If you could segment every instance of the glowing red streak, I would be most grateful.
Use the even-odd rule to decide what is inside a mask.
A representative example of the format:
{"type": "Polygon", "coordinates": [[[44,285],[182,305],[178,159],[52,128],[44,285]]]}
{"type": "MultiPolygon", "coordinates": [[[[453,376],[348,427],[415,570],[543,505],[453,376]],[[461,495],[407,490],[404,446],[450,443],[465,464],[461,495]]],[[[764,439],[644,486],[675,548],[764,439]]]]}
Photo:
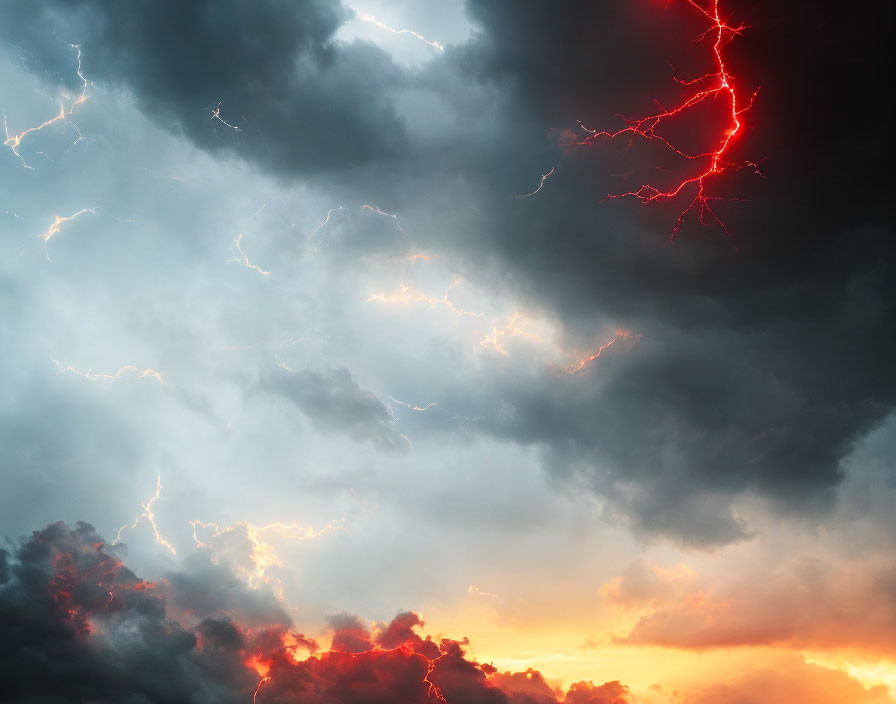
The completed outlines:
{"type": "Polygon", "coordinates": [[[608,195],[607,198],[635,197],[645,203],[676,198],[691,185],[697,187],[693,198],[679,215],[670,236],[672,242],[689,213],[698,208],[700,222],[704,225],[707,213],[730,238],[731,233],[710,206],[709,201],[721,198],[707,195],[706,186],[707,180],[732,168],[751,167],[758,173],[758,166],[753,162],[737,163],[728,160],[726,155],[732,142],[741,130],[740,115],[751,107],[755,91],[746,107],[738,108],[738,97],[733,78],[727,69],[723,55],[723,47],[745,29],[746,25],[730,26],[719,15],[719,0],[709,0],[709,9],[705,9],[695,0],[684,0],[712,23],[699,39],[714,35],[713,50],[715,70],[692,80],[674,79],[681,85],[694,88],[695,92],[683,97],[676,106],[645,117],[626,121],[628,126],[616,131],[601,131],[587,130],[592,133],[577,145],[590,145],[602,138],[614,139],[627,134],[632,138],[638,136],[650,141],[657,141],[676,154],[687,159],[706,161],[705,167],[695,175],[686,177],[667,190],[648,184],[643,185],[637,190],[608,195]],[[664,122],[679,116],[710,98],[723,97],[729,104],[727,123],[720,141],[714,150],[698,154],[687,154],[657,132],[664,122]]]}
{"type": "Polygon", "coordinates": [[[434,697],[440,701],[448,704],[448,700],[444,696],[438,686],[429,679],[434,669],[435,663],[445,655],[440,655],[439,657],[428,661],[427,673],[423,680],[428,686],[428,694],[430,697],[434,697]]]}
{"type": "MultiPolygon", "coordinates": [[[[427,686],[427,696],[445,704],[449,702],[444,696],[440,688],[428,678],[433,674],[436,663],[446,655],[444,653],[431,660],[421,653],[415,651],[405,643],[394,648],[383,648],[376,646],[364,651],[354,653],[331,649],[323,653],[320,657],[339,656],[355,659],[364,657],[373,653],[394,653],[399,652],[425,659],[427,663],[427,671],[421,682],[427,686]]],[[[257,704],[258,697],[263,685],[272,680],[271,672],[273,659],[257,654],[253,654],[243,661],[244,666],[254,671],[261,678],[258,683],[253,696],[253,704],[257,704]]],[[[301,662],[294,651],[291,655],[296,662],[301,662]]],[[[286,637],[284,637],[284,645],[286,645],[286,637]]],[[[289,652],[289,645],[285,648],[289,652]]]]}
{"type": "Polygon", "coordinates": [[[586,357],[575,364],[567,368],[566,372],[570,374],[574,374],[580,371],[593,361],[602,355],[604,351],[616,343],[621,339],[628,338],[633,336],[631,332],[625,330],[617,329],[615,337],[608,342],[599,347],[597,351],[586,357]]]}
{"type": "Polygon", "coordinates": [[[444,657],[444,653],[433,659],[426,658],[423,654],[409,650],[407,645],[403,644],[395,648],[388,649],[377,647],[372,648],[368,650],[356,653],[352,653],[336,650],[330,650],[325,654],[336,654],[356,658],[376,652],[381,653],[403,652],[426,659],[427,663],[427,671],[425,676],[421,682],[428,686],[427,692],[429,697],[434,697],[439,701],[448,704],[448,700],[443,695],[439,687],[428,679],[433,671],[437,661],[444,657]]]}
{"type": "Polygon", "coordinates": [[[270,677],[264,676],[259,682],[253,695],[253,704],[257,704],[257,699],[262,685],[270,680],[270,677]]]}

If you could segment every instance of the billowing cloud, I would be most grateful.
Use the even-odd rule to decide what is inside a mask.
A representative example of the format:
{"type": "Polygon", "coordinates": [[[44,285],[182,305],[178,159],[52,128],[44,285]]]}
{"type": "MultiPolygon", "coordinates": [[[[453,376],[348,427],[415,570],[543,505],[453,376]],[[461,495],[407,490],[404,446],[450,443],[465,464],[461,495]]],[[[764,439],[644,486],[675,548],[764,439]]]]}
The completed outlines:
{"type": "Polygon", "coordinates": [[[422,638],[414,629],[424,625],[417,615],[407,612],[371,631],[356,617],[344,613],[331,617],[332,648],[322,652],[315,641],[293,631],[286,615],[270,609],[265,620],[253,604],[259,597],[245,590],[241,594],[220,570],[211,569],[154,583],[142,580],[129,570],[91,526],[81,523],[72,529],[60,523],[34,533],[11,555],[3,552],[0,573],[0,672],[4,677],[4,695],[24,703],[71,699],[111,702],[133,699],[163,702],[244,702],[255,696],[257,701],[279,702],[298,701],[333,704],[405,702],[475,704],[556,704],[559,700],[581,704],[628,704],[627,691],[616,682],[597,687],[587,683],[576,683],[564,699],[547,687],[538,672],[498,675],[495,668],[466,659],[463,640],[422,638]],[[196,599],[198,592],[222,588],[231,595],[196,599]],[[244,622],[245,604],[255,616],[250,627],[244,622]]]}
{"type": "Polygon", "coordinates": [[[777,663],[775,668],[758,668],[745,673],[727,683],[700,688],[681,697],[673,695],[667,701],[685,704],[788,704],[792,702],[810,702],[814,704],[839,704],[846,701],[861,704],[888,704],[893,701],[884,685],[866,689],[844,673],[832,671],[817,665],[808,664],[796,657],[777,663]]]}
{"type": "MultiPolygon", "coordinates": [[[[527,704],[811,700],[886,701],[880,682],[896,687],[893,508],[896,420],[891,130],[880,114],[890,25],[881,9],[718,0],[734,31],[719,45],[745,110],[728,156],[734,161],[713,177],[703,225],[693,209],[669,238],[692,193],[673,203],[605,196],[670,182],[695,164],[655,140],[594,137],[693,91],[714,60],[703,0],[657,3],[652,0],[444,0],[436,10],[424,0],[10,1],[0,11],[0,112],[7,132],[0,154],[0,535],[20,535],[52,521],[90,516],[102,533],[131,543],[110,547],[90,527],[54,525],[11,547],[0,562],[1,672],[19,701],[52,701],[56,689],[89,701],[439,701],[527,704]],[[445,50],[359,19],[362,12],[435,41],[445,50]],[[841,667],[858,682],[805,661],[841,667]]],[[[666,128],[665,136],[703,151],[731,136],[723,95],[666,128]]]]}
{"type": "Polygon", "coordinates": [[[673,568],[650,567],[642,561],[633,562],[624,574],[605,584],[602,593],[608,605],[642,615],[629,633],[619,640],[624,643],[698,649],[743,646],[782,646],[816,649],[851,648],[871,653],[896,653],[896,573],[890,565],[872,557],[865,560],[838,559],[828,556],[815,558],[804,557],[774,566],[764,566],[727,577],[703,578],[682,564],[673,568]]]}
{"type": "Polygon", "coordinates": [[[271,370],[264,373],[260,381],[260,387],[266,391],[283,397],[300,410],[313,426],[324,431],[339,432],[360,440],[367,440],[384,450],[402,450],[407,448],[407,443],[393,427],[394,418],[384,404],[371,393],[360,389],[357,381],[346,368],[334,369],[293,371],[282,369],[271,370]]]}
{"type": "MultiPolygon", "coordinates": [[[[681,41],[707,29],[696,9],[639,2],[545,4],[474,0],[467,9],[478,30],[468,42],[436,55],[417,70],[400,69],[382,50],[364,42],[337,42],[332,35],[350,14],[336,1],[127,5],[98,1],[17,3],[3,29],[52,72],[54,56],[67,49],[51,32],[78,39],[95,78],[131,91],[142,111],[212,154],[225,148],[273,175],[323,175],[341,201],[382,203],[408,217],[422,245],[437,244],[470,279],[490,283],[554,318],[575,348],[587,348],[606,324],[621,325],[642,336],[623,358],[605,359],[576,378],[574,394],[551,373],[529,375],[524,385],[505,373],[488,378],[471,373],[465,386],[440,389],[437,375],[424,375],[437,391],[495,401],[500,412],[479,430],[543,450],[548,469],[612,500],[617,511],[634,529],[700,545],[730,542],[751,534],[731,510],[738,497],[756,493],[787,509],[809,513],[829,506],[849,449],[888,414],[896,398],[890,265],[894,253],[886,209],[884,152],[863,147],[888,141],[884,125],[844,129],[856,115],[873,113],[879,82],[874,54],[836,51],[841,36],[864,36],[862,17],[840,8],[825,14],[809,38],[794,30],[806,21],[801,9],[777,10],[732,1],[724,10],[751,26],[731,44],[730,69],[747,94],[761,85],[737,146],[737,157],[761,161],[762,178],[738,172],[723,180],[719,207],[735,239],[691,221],[667,247],[676,209],[602,200],[606,193],[629,185],[619,174],[653,173],[657,166],[649,151],[620,152],[610,145],[570,146],[579,121],[601,127],[681,90],[668,74],[667,58],[697,75],[706,68],[709,46],[681,41]],[[808,52],[813,56],[812,76],[824,75],[829,91],[813,91],[801,68],[808,52]],[[535,198],[507,199],[530,191],[552,165],[557,169],[535,198]],[[210,117],[219,102],[237,131],[210,117]]],[[[358,255],[348,239],[342,262],[358,255]]],[[[886,43],[865,40],[873,53],[886,43]]],[[[382,448],[392,443],[376,430],[382,448]]]]}
{"type": "Polygon", "coordinates": [[[298,4],[269,1],[248,4],[206,2],[187,5],[175,2],[123,5],[102,0],[63,4],[51,1],[43,3],[18,3],[6,13],[5,33],[17,43],[29,39],[29,50],[39,49],[42,70],[52,74],[64,66],[66,45],[57,36],[82,45],[90,57],[92,79],[122,87],[132,94],[144,112],[171,129],[184,134],[205,149],[235,152],[283,173],[309,173],[345,168],[394,156],[403,141],[404,127],[389,99],[390,87],[401,81],[401,72],[385,53],[369,44],[335,44],[331,36],[351,14],[340,3],[329,0],[306,0],[298,4]]]}

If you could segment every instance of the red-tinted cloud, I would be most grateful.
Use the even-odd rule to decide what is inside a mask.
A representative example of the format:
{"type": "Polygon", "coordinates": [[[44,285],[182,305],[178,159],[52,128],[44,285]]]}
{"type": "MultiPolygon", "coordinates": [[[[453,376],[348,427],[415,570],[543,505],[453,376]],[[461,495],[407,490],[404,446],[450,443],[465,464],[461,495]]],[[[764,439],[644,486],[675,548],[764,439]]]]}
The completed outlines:
{"type": "Polygon", "coordinates": [[[891,565],[876,564],[869,558],[852,562],[804,559],[731,579],[710,580],[700,577],[683,566],[669,570],[650,568],[642,562],[633,563],[624,574],[604,585],[603,594],[609,605],[644,612],[633,629],[623,638],[623,642],[685,648],[700,648],[763,645],[784,645],[803,648],[856,648],[881,653],[896,653],[896,572],[891,565]]]}
{"type": "Polygon", "coordinates": [[[891,704],[892,700],[885,685],[866,689],[846,674],[815,665],[805,663],[801,658],[795,656],[773,666],[748,672],[724,684],[714,685],[680,697],[673,697],[669,700],[674,704],[795,704],[799,703],[816,704],[891,704]]]}
{"type": "Polygon", "coordinates": [[[34,533],[11,558],[4,552],[0,561],[0,675],[5,697],[22,704],[71,699],[100,702],[135,700],[158,702],[233,702],[327,704],[546,704],[629,704],[627,689],[616,682],[596,687],[589,683],[575,684],[565,696],[549,687],[538,672],[498,673],[494,667],[469,660],[464,649],[468,641],[422,637],[416,630],[424,624],[414,612],[400,612],[391,622],[374,624],[372,630],[354,615],[339,614],[330,618],[333,634],[331,649],[322,653],[315,641],[293,631],[288,619],[276,610],[252,608],[256,596],[250,592],[239,593],[214,570],[199,578],[183,579],[174,575],[160,583],[145,582],[132,573],[88,524],[79,524],[72,529],[60,523],[34,533]],[[181,591],[228,590],[227,599],[191,599],[181,591]],[[240,620],[243,613],[252,613],[252,626],[240,620]]]}

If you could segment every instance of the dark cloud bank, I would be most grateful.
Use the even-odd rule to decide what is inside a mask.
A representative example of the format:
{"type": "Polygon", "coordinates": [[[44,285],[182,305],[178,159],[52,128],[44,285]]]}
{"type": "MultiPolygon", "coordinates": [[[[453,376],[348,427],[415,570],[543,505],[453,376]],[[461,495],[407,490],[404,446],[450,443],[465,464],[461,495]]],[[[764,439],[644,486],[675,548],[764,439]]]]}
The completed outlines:
{"type": "Polygon", "coordinates": [[[628,689],[616,681],[599,686],[583,682],[573,685],[565,697],[551,688],[537,672],[498,673],[494,667],[469,660],[464,654],[465,641],[424,639],[414,630],[423,625],[417,615],[407,611],[371,631],[356,617],[344,613],[332,617],[332,651],[321,651],[316,642],[292,630],[288,619],[264,593],[246,591],[220,568],[207,562],[194,564],[189,574],[174,574],[155,584],[134,576],[90,525],[80,523],[72,529],[58,522],[34,533],[11,553],[0,552],[0,672],[5,700],[28,704],[65,702],[124,703],[247,703],[303,702],[309,704],[380,704],[445,702],[457,704],[628,704],[628,689]]]}
{"type": "MultiPolygon", "coordinates": [[[[334,2],[134,2],[9,2],[2,31],[11,44],[24,45],[51,77],[67,49],[51,36],[78,37],[93,78],[129,89],[144,112],[208,150],[232,153],[281,178],[315,177],[338,192],[377,198],[382,207],[407,213],[417,232],[443,232],[438,246],[469,263],[469,275],[498,276],[502,286],[560,319],[571,340],[593,339],[595,320],[609,320],[641,333],[640,343],[610,355],[572,382],[545,373],[521,386],[504,377],[481,382],[470,394],[499,398],[506,411],[480,426],[494,435],[543,446],[551,468],[613,498],[635,527],[699,544],[726,542],[747,534],[730,513],[731,502],[745,491],[767,496],[786,510],[823,508],[841,478],[841,462],[859,439],[888,415],[896,399],[893,224],[889,193],[892,134],[881,103],[889,10],[882,1],[865,6],[725,1],[725,12],[751,27],[730,46],[729,67],[748,92],[761,85],[735,156],[762,160],[763,178],[736,171],[713,186],[746,202],[719,203],[736,241],[691,221],[667,247],[676,208],[600,199],[654,168],[652,153],[601,145],[562,151],[563,133],[581,121],[612,128],[615,113],[637,114],[651,107],[650,98],[676,96],[665,59],[672,58],[684,72],[705,68],[707,46],[687,44],[706,27],[685,7],[645,2],[470,0],[468,10],[480,31],[418,71],[401,70],[382,51],[368,44],[331,41],[347,12],[334,2]],[[396,107],[407,92],[434,94],[449,107],[446,128],[422,130],[396,107]],[[527,191],[551,164],[558,170],[537,198],[507,201],[508,195],[527,191]],[[239,132],[209,122],[210,111],[220,100],[239,132]]],[[[301,406],[309,396],[283,391],[301,406]]]]}

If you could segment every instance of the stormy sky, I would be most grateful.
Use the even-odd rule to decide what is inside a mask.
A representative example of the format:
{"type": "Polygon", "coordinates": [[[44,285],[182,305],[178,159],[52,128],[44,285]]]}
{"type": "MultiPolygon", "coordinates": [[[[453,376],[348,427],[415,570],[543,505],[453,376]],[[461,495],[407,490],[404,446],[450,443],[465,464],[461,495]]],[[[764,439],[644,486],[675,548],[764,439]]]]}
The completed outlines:
{"type": "MultiPolygon", "coordinates": [[[[890,702],[896,694],[896,366],[894,243],[890,187],[892,134],[884,105],[887,12],[882,1],[863,8],[718,0],[724,30],[715,46],[710,0],[473,0],[117,1],[6,0],[0,4],[0,108],[5,128],[0,156],[0,445],[0,534],[8,538],[0,573],[3,651],[12,663],[25,652],[70,660],[32,701],[174,701],[171,695],[133,674],[134,662],[155,657],[187,701],[250,701],[257,672],[217,675],[287,628],[331,650],[377,653],[370,666],[402,681],[442,654],[449,701],[541,702],[890,702]],[[98,541],[129,576],[112,616],[88,591],[67,611],[43,592],[58,588],[59,555],[80,555],[73,571],[96,569],[98,541]],[[668,110],[719,79],[714,46],[733,85],[649,131],[610,136],[638,117],[668,110]],[[671,198],[606,197],[674,187],[704,169],[727,136],[732,139],[695,208],[696,181],[671,198]],[[162,586],[150,596],[130,592],[143,579],[162,586]],[[730,118],[733,93],[739,101],[735,133],[730,118]]],[[[374,702],[343,685],[333,654],[271,679],[270,701],[374,702]],[[327,683],[343,694],[311,700],[291,678],[327,683]]],[[[395,689],[383,701],[428,701],[431,691],[395,689]]]]}

